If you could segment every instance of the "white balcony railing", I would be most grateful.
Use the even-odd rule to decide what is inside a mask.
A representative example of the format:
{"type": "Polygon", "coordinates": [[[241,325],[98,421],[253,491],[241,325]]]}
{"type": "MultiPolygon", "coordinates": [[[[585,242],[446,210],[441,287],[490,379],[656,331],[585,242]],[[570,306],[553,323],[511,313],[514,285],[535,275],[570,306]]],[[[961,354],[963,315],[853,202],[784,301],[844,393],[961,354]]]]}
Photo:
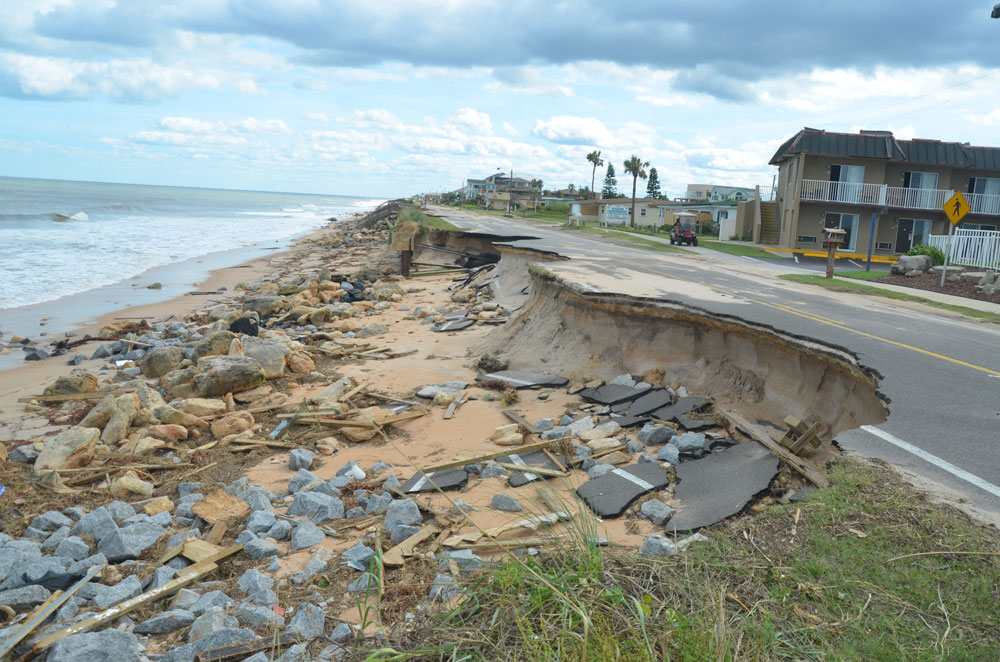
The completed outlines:
{"type": "MultiPolygon", "coordinates": [[[[815,180],[803,180],[799,199],[806,201],[831,202],[871,206],[926,210],[941,210],[944,204],[953,194],[952,190],[906,188],[867,183],[856,183],[815,180]]],[[[1000,215],[1000,195],[978,194],[965,194],[970,207],[970,212],[976,214],[1000,215]]]]}
{"type": "MultiPolygon", "coordinates": [[[[952,238],[950,262],[954,264],[992,269],[1000,268],[1000,232],[992,231],[956,229],[952,238]]],[[[939,248],[943,253],[947,251],[948,241],[947,235],[930,235],[927,244],[939,248]]]]}

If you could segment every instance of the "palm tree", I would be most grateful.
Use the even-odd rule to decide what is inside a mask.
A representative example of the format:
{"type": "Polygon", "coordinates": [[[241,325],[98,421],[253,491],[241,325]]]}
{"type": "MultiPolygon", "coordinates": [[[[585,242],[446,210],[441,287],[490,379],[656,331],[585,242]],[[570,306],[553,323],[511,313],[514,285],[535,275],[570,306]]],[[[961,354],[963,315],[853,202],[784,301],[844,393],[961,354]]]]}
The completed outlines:
{"type": "Polygon", "coordinates": [[[644,162],[637,156],[633,154],[630,158],[624,161],[624,165],[625,171],[633,176],[633,186],[632,197],[631,216],[630,223],[631,227],[635,227],[635,207],[637,178],[647,179],[647,173],[645,169],[649,167],[649,162],[644,162]]]}
{"type": "Polygon", "coordinates": [[[538,203],[538,194],[542,191],[543,185],[543,181],[540,179],[531,179],[530,186],[534,194],[534,211],[538,212],[537,211],[538,203]]]}
{"type": "Polygon", "coordinates": [[[588,154],[586,159],[593,164],[592,173],[592,180],[591,191],[594,190],[596,167],[603,166],[604,162],[601,158],[601,150],[595,150],[588,154]]]}

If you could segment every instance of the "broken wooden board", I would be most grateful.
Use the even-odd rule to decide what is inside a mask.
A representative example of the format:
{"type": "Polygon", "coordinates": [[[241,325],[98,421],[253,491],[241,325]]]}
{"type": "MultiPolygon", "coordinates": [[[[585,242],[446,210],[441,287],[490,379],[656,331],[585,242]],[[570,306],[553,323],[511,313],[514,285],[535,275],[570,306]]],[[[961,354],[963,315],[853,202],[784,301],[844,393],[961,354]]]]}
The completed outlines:
{"type": "Polygon", "coordinates": [[[435,524],[428,524],[423,527],[416,533],[407,538],[400,543],[383,554],[382,559],[382,564],[386,566],[400,566],[404,564],[405,558],[413,555],[415,546],[440,532],[441,528],[435,524]]]}
{"type": "Polygon", "coordinates": [[[64,629],[51,634],[35,643],[17,662],[26,662],[65,637],[88,631],[93,628],[113,621],[154,601],[166,597],[211,573],[218,568],[216,562],[241,551],[244,545],[234,545],[223,550],[213,558],[180,570],[177,577],[169,582],[123,602],[100,613],[79,621],[64,629]]]}
{"type": "Polygon", "coordinates": [[[494,539],[505,533],[522,528],[535,531],[542,527],[551,525],[557,522],[571,519],[575,514],[567,511],[558,512],[541,515],[511,522],[483,531],[476,531],[453,536],[443,541],[444,546],[452,547],[467,543],[475,543],[484,537],[494,539]]]}
{"type": "MultiPolygon", "coordinates": [[[[470,464],[487,461],[508,455],[512,451],[509,449],[504,449],[462,459],[426,466],[421,469],[425,472],[439,471],[445,469],[464,466],[470,464]]],[[[518,454],[523,454],[528,452],[547,448],[554,444],[566,441],[563,439],[554,439],[534,443],[516,447],[518,454]]]]}
{"type": "Polygon", "coordinates": [[[697,530],[717,523],[738,514],[751,504],[756,496],[767,489],[779,471],[779,460],[763,446],[753,441],[746,441],[696,460],[682,462],[675,467],[678,482],[675,488],[675,500],[679,503],[677,512],[667,524],[667,531],[685,532],[697,530]]]}
{"type": "Polygon", "coordinates": [[[30,615],[23,625],[6,641],[0,647],[0,660],[21,641],[36,629],[67,601],[71,597],[94,578],[106,565],[102,563],[91,567],[85,576],[80,579],[65,591],[56,591],[30,615]]]}
{"type": "Polygon", "coordinates": [[[183,548],[181,555],[196,563],[201,562],[218,554],[222,548],[198,538],[189,538],[183,544],[183,548]]]}
{"type": "Polygon", "coordinates": [[[195,662],[237,662],[245,659],[258,652],[265,651],[273,651],[276,655],[294,645],[307,640],[299,631],[294,631],[275,636],[262,637],[249,642],[231,645],[198,652],[194,657],[195,662]]]}
{"type": "Polygon", "coordinates": [[[244,501],[219,489],[193,505],[191,509],[194,514],[199,516],[210,525],[214,525],[217,521],[242,518],[250,513],[250,506],[244,501]]]}
{"type": "Polygon", "coordinates": [[[461,488],[468,482],[469,474],[463,469],[458,468],[432,472],[416,472],[401,488],[402,492],[409,494],[442,490],[447,491],[461,488]]]}
{"type": "Polygon", "coordinates": [[[794,470],[802,475],[819,488],[824,488],[828,486],[829,482],[824,475],[806,464],[800,459],[771,438],[765,429],[758,425],[751,423],[738,414],[720,409],[721,415],[736,428],[742,431],[766,447],[794,470]]]}
{"type": "Polygon", "coordinates": [[[505,409],[502,413],[529,433],[534,434],[538,434],[539,430],[525,419],[521,413],[511,409],[505,409]]]}
{"type": "Polygon", "coordinates": [[[655,463],[644,463],[614,469],[581,485],[577,490],[577,494],[600,517],[618,517],[637,499],[650,492],[662,489],[669,484],[669,477],[666,471],[655,463]]]}

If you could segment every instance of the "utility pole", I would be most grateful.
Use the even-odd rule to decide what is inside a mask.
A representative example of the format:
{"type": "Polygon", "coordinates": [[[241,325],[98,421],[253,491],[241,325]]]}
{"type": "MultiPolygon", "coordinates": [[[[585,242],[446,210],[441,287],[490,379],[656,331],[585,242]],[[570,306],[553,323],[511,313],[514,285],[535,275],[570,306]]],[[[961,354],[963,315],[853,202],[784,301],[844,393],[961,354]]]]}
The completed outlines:
{"type": "Polygon", "coordinates": [[[512,194],[513,180],[513,169],[511,165],[509,184],[508,182],[508,193],[507,210],[506,215],[511,217],[512,203],[512,194]]]}

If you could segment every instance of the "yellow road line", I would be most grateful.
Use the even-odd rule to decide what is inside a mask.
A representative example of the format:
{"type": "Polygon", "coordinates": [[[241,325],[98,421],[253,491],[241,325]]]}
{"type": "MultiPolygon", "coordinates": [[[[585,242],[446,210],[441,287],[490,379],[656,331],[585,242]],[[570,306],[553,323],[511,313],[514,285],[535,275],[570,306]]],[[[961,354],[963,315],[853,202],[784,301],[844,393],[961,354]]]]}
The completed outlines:
{"type": "MultiPolygon", "coordinates": [[[[815,314],[802,311],[780,304],[774,304],[756,299],[691,279],[665,273],[653,269],[649,269],[667,277],[685,281],[699,285],[721,293],[795,315],[807,319],[829,325],[842,330],[898,347],[996,376],[1000,377],[1000,371],[995,370],[980,366],[958,359],[879,336],[850,327],[838,322],[815,314]]],[[[646,269],[650,268],[635,262],[627,261],[628,264],[646,269]]]]}

